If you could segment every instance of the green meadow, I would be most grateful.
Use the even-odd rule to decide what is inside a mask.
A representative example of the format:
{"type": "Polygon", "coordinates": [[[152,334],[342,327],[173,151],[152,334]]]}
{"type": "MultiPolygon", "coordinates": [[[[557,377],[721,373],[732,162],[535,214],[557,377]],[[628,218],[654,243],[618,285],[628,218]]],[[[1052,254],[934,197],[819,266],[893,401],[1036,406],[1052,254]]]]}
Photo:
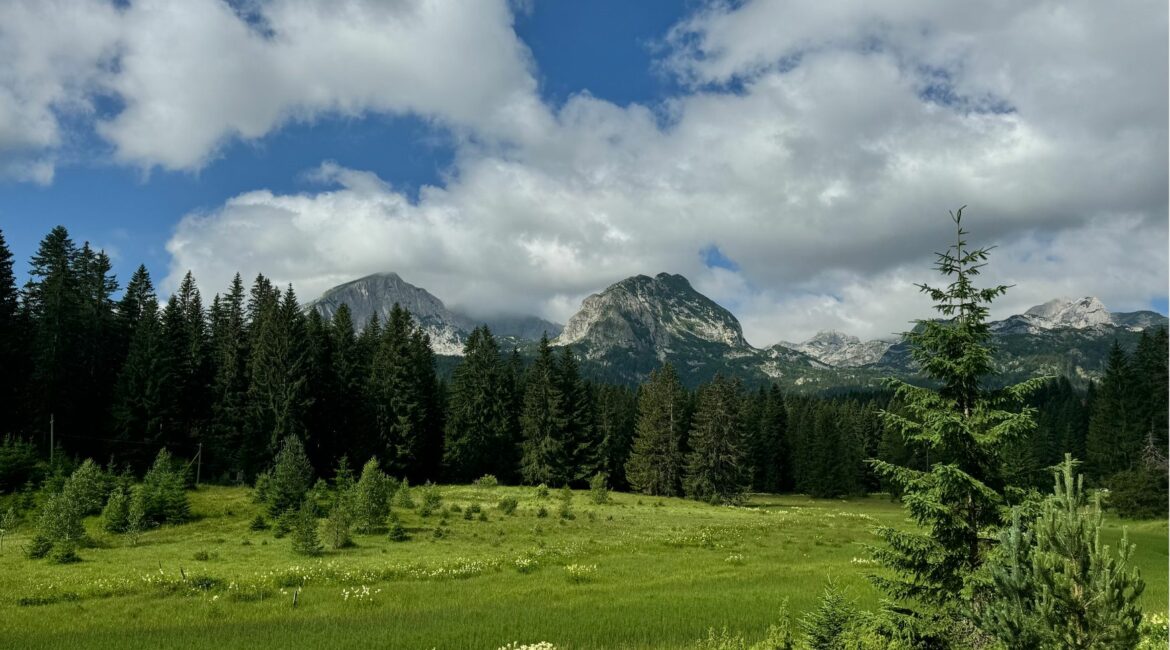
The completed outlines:
{"type": "MultiPolygon", "coordinates": [[[[152,529],[131,546],[125,536],[103,533],[95,517],[86,522],[93,545],[80,551],[81,563],[63,565],[25,558],[20,547],[28,541],[28,525],[5,537],[0,555],[0,648],[338,648],[468,648],[493,650],[511,642],[552,642],[559,648],[680,648],[695,644],[712,627],[726,626],[752,640],[760,638],[785,608],[796,618],[814,606],[830,578],[863,606],[876,606],[879,596],[864,577],[873,569],[865,549],[875,525],[907,526],[901,506],[882,497],[847,500],[815,500],[799,496],[753,495],[744,507],[715,506],[684,500],[611,493],[611,503],[595,505],[584,491],[574,493],[571,519],[559,518],[557,493],[541,499],[532,488],[444,486],[443,513],[421,518],[417,511],[394,508],[411,536],[408,541],[391,542],[385,533],[354,536],[355,546],[307,558],[292,553],[290,538],[250,529],[250,522],[262,509],[244,488],[206,487],[190,493],[194,522],[152,529]],[[520,506],[509,516],[496,506],[506,495],[517,498],[520,506]],[[477,503],[483,515],[467,514],[477,503]]],[[[1148,584],[1143,599],[1148,611],[1165,613],[1167,598],[1167,521],[1125,522],[1110,519],[1106,541],[1115,546],[1123,528],[1137,545],[1136,560],[1148,584]]]]}

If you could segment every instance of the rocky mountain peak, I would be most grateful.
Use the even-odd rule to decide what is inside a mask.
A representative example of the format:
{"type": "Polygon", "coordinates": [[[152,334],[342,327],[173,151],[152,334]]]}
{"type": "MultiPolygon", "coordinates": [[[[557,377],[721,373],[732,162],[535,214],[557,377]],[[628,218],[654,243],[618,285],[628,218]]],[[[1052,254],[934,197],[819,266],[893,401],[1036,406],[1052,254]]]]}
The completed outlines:
{"type": "Polygon", "coordinates": [[[1024,315],[1032,318],[1034,325],[1041,327],[1046,325],[1050,328],[1063,327],[1078,329],[1112,323],[1112,316],[1108,309],[1096,298],[1091,296],[1075,300],[1065,298],[1055,299],[1028,309],[1024,315]]]}
{"type": "Polygon", "coordinates": [[[820,330],[811,338],[801,343],[791,343],[783,342],[778,345],[801,352],[829,366],[842,367],[854,367],[872,364],[879,360],[892,344],[884,341],[862,341],[857,337],[834,330],[820,330]]]}
{"type": "Polygon", "coordinates": [[[652,351],[662,359],[671,348],[685,341],[717,343],[735,348],[750,349],[743,336],[739,322],[731,313],[694,289],[686,278],[676,274],[660,273],[653,277],[639,275],[624,279],[585,299],[580,309],[569,321],[555,343],[559,345],[586,343],[593,349],[630,348],[645,351],[652,351]]]}

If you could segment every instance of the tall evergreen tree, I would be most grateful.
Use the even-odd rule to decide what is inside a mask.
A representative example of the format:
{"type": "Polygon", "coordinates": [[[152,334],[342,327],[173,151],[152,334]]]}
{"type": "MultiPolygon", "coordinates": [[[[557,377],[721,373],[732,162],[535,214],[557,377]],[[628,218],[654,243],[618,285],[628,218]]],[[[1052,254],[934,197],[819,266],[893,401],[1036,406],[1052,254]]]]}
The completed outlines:
{"type": "Polygon", "coordinates": [[[761,388],[753,400],[755,415],[746,436],[747,461],[751,471],[751,485],[754,490],[764,492],[780,492],[792,490],[793,482],[788,434],[788,420],[787,409],[783,395],[778,385],[774,383],[767,389],[761,388]]]}
{"type": "Polygon", "coordinates": [[[597,471],[606,475],[611,485],[619,490],[629,487],[625,475],[625,466],[631,450],[637,410],[636,393],[622,385],[600,384],[595,389],[595,417],[593,427],[598,447],[597,456],[598,460],[597,471]]]}
{"type": "Polygon", "coordinates": [[[1101,479],[1136,465],[1144,441],[1137,412],[1130,360],[1118,342],[1114,341],[1109,354],[1105,372],[1096,395],[1086,437],[1086,449],[1088,469],[1091,476],[1101,479]]]}
{"type": "Polygon", "coordinates": [[[23,393],[29,371],[24,323],[19,310],[19,295],[13,270],[13,256],[0,230],[0,368],[5,369],[0,374],[0,432],[4,435],[18,432],[23,428],[27,414],[23,393]]]}
{"type": "Polygon", "coordinates": [[[427,438],[428,410],[425,380],[428,375],[433,375],[433,367],[419,367],[426,360],[419,357],[415,348],[422,342],[413,339],[414,326],[410,313],[395,303],[381,332],[381,337],[372,362],[368,392],[373,410],[378,446],[375,454],[386,459],[389,472],[402,476],[414,474],[422,458],[427,438]]]}
{"type": "Polygon", "coordinates": [[[880,460],[871,460],[878,474],[900,486],[907,512],[922,530],[904,530],[884,526],[877,531],[887,546],[875,550],[875,558],[890,572],[874,580],[895,601],[908,608],[909,614],[896,620],[924,643],[943,642],[955,631],[950,621],[970,615],[969,604],[963,601],[966,585],[984,560],[989,530],[1000,524],[999,511],[1004,486],[999,473],[999,450],[1005,442],[1028,434],[1034,426],[1033,408],[1011,408],[1044,380],[1033,380],[994,391],[986,385],[993,373],[987,306],[1008,287],[977,288],[973,282],[988,257],[988,249],[968,247],[960,209],[953,217],[957,233],[956,242],[937,256],[936,269],[949,280],[945,289],[920,284],[920,289],[931,297],[942,320],[919,320],[915,329],[903,336],[923,373],[939,384],[937,388],[916,386],[896,380],[889,380],[906,413],[883,412],[886,425],[902,433],[909,443],[929,450],[931,467],[925,471],[880,460]]]}
{"type": "Polygon", "coordinates": [[[686,472],[683,482],[687,496],[694,499],[724,503],[737,503],[745,492],[749,478],[745,469],[743,448],[744,426],[744,398],[738,381],[717,375],[712,382],[699,390],[698,401],[689,438],[691,450],[687,457],[686,472]]]}
{"type": "Polygon", "coordinates": [[[128,354],[116,382],[112,412],[116,438],[126,442],[123,452],[124,457],[137,467],[145,467],[152,459],[148,451],[167,445],[175,419],[175,404],[176,394],[172,371],[172,349],[163,335],[155,304],[144,304],[134,330],[128,354]]]}
{"type": "Polygon", "coordinates": [[[689,426],[686,393],[673,366],[668,363],[651,374],[648,382],[644,384],[638,402],[638,413],[635,436],[630,456],[626,464],[626,477],[632,489],[649,495],[678,496],[681,485],[684,461],[682,441],[689,426]]]}
{"type": "Polygon", "coordinates": [[[290,436],[303,439],[305,435],[304,418],[312,398],[307,392],[307,377],[305,365],[305,338],[304,318],[291,285],[281,298],[269,299],[268,305],[257,300],[256,319],[252,324],[252,337],[253,344],[249,366],[249,434],[261,453],[269,457],[274,454],[280,441],[290,436]]]}
{"type": "Polygon", "coordinates": [[[581,377],[579,367],[571,346],[564,346],[555,369],[554,380],[562,399],[563,432],[561,437],[564,441],[567,476],[568,480],[584,483],[599,471],[598,450],[592,427],[593,421],[593,402],[588,385],[581,377]]]}
{"type": "Polygon", "coordinates": [[[570,448],[572,441],[569,437],[566,397],[562,390],[562,384],[558,376],[558,369],[547,336],[543,335],[540,341],[536,358],[527,373],[525,391],[520,421],[522,441],[521,478],[526,483],[534,485],[542,483],[555,486],[566,484],[571,479],[570,448]]]}
{"type": "Polygon", "coordinates": [[[210,412],[208,465],[212,475],[225,474],[241,479],[243,471],[250,465],[246,456],[248,447],[244,438],[247,420],[247,389],[248,340],[245,313],[245,290],[240,276],[237,272],[227,292],[219,299],[218,309],[210,324],[211,328],[209,347],[213,372],[210,385],[210,412]]]}
{"type": "Polygon", "coordinates": [[[444,463],[450,479],[460,481],[469,481],[486,474],[492,474],[507,481],[514,475],[517,464],[517,447],[516,432],[509,429],[510,420],[507,408],[510,401],[505,382],[506,372],[494,337],[485,325],[473,330],[465,344],[463,361],[456,368],[451,382],[444,452],[444,463]]]}

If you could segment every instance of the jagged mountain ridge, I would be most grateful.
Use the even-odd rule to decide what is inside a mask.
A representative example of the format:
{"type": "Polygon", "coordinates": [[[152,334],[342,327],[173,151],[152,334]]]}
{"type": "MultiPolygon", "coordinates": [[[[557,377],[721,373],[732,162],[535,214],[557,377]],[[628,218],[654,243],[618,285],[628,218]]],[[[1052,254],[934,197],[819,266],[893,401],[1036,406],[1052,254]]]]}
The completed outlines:
{"type": "Polygon", "coordinates": [[[482,323],[487,325],[495,335],[515,343],[538,339],[545,330],[552,337],[560,333],[561,326],[534,316],[522,315],[506,315],[494,318],[476,319],[448,308],[440,299],[424,289],[408,283],[395,273],[389,272],[369,275],[331,288],[319,298],[305,305],[305,309],[315,309],[327,317],[332,317],[342,303],[348,305],[356,328],[363,328],[373,314],[385,322],[395,302],[406,309],[429,336],[436,355],[461,356],[466,338],[475,327],[482,323]]]}
{"type": "MultiPolygon", "coordinates": [[[[493,331],[529,355],[541,333],[547,332],[557,346],[571,345],[581,358],[583,369],[597,379],[627,383],[644,381],[650,372],[669,360],[688,384],[695,385],[721,373],[739,377],[752,384],[772,381],[819,390],[854,387],[875,387],[890,374],[912,378],[917,371],[904,344],[887,341],[863,341],[854,336],[828,329],[801,343],[780,343],[761,350],[747,344],[736,316],[694,289],[684,276],[661,273],[655,276],[638,275],[620,281],[587,298],[563,328],[535,317],[516,317],[487,322],[493,331]]],[[[1167,318],[1155,312],[1110,313],[1096,298],[1052,301],[991,324],[997,351],[996,363],[1006,380],[1038,374],[1061,374],[1083,379],[1100,376],[1111,342],[1116,338],[1129,348],[1143,329],[1167,325],[1167,318]]],[[[461,354],[463,342],[476,321],[445,307],[440,299],[392,274],[378,274],[336,287],[309,305],[330,316],[342,302],[348,302],[360,326],[373,312],[384,318],[395,301],[407,308],[431,335],[437,354],[450,357],[461,354]]]]}

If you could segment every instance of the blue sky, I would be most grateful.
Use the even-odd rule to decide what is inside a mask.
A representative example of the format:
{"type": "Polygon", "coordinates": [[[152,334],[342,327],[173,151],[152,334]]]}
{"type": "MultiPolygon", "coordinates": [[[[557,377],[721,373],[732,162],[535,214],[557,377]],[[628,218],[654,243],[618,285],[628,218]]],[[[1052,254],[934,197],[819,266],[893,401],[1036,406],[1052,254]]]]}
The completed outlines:
{"type": "Polygon", "coordinates": [[[120,280],[144,262],[164,294],[185,270],[193,269],[206,295],[219,291],[234,270],[294,283],[303,297],[365,272],[392,270],[470,312],[525,311],[564,321],[584,296],[632,273],[679,272],[741,317],[750,341],[762,345],[832,327],[870,336],[895,331],[924,307],[912,283],[929,279],[930,251],[946,244],[946,210],[969,203],[980,242],[999,245],[990,277],[1018,286],[1000,308],[1005,316],[1056,296],[1098,295],[1112,310],[1167,309],[1166,10],[1164,3],[1142,1],[1110,13],[1090,2],[1070,4],[1062,15],[1028,3],[981,12],[926,3],[883,8],[859,1],[828,8],[817,3],[483,1],[472,6],[347,2],[336,5],[266,0],[245,20],[219,0],[184,2],[77,0],[72,17],[54,16],[33,0],[16,0],[0,8],[0,22],[20,27],[0,35],[11,64],[0,75],[0,225],[22,271],[41,237],[56,223],[112,253],[120,280]]]}

